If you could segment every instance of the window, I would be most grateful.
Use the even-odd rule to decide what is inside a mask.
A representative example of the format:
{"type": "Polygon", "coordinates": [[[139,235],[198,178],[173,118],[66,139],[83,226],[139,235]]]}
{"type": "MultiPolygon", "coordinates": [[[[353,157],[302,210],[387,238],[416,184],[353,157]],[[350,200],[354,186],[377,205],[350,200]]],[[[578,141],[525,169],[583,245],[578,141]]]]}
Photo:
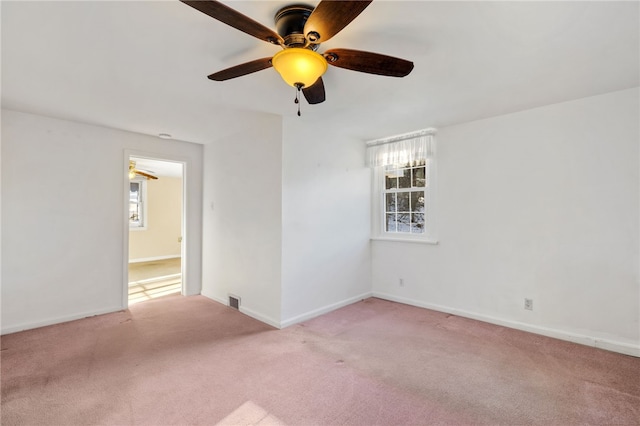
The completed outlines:
{"type": "Polygon", "coordinates": [[[373,168],[373,227],[372,238],[379,239],[410,241],[435,243],[435,216],[434,212],[435,192],[435,151],[434,128],[409,134],[370,142],[367,143],[368,165],[373,168]]]}
{"type": "Polygon", "coordinates": [[[414,168],[409,163],[402,166],[384,166],[384,207],[385,223],[384,230],[388,233],[400,233],[421,234],[425,233],[425,195],[426,183],[425,174],[426,164],[422,163],[414,168]]]}
{"type": "Polygon", "coordinates": [[[129,225],[131,229],[146,229],[146,181],[143,179],[135,179],[130,181],[129,202],[129,225]]]}

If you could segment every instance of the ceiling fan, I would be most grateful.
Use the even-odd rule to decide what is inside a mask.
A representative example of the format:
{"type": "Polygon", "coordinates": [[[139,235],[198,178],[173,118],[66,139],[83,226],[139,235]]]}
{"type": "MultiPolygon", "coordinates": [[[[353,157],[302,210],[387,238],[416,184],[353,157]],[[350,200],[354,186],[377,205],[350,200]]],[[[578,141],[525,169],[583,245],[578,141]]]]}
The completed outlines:
{"type": "MultiPolygon", "coordinates": [[[[272,67],[276,69],[286,83],[300,90],[309,104],[317,104],[325,101],[325,90],[322,76],[330,65],[355,71],[386,76],[403,77],[409,74],[413,68],[413,63],[406,60],[371,52],[339,48],[328,50],[321,54],[316,52],[322,42],[328,41],[352,21],[370,4],[373,0],[323,0],[314,8],[308,5],[296,4],[283,7],[275,15],[276,32],[216,0],[179,0],[213,18],[259,39],[279,46],[283,49],[272,57],[261,58],[219,71],[208,76],[210,80],[223,81],[242,76],[272,67]]],[[[298,115],[300,115],[298,95],[295,101],[298,105],[298,115]]]]}
{"type": "Polygon", "coordinates": [[[159,178],[155,176],[154,176],[151,171],[147,171],[139,169],[136,168],[136,162],[132,160],[129,161],[129,166],[128,173],[129,179],[133,179],[138,175],[143,177],[147,179],[147,180],[151,179],[155,180],[159,178]]]}

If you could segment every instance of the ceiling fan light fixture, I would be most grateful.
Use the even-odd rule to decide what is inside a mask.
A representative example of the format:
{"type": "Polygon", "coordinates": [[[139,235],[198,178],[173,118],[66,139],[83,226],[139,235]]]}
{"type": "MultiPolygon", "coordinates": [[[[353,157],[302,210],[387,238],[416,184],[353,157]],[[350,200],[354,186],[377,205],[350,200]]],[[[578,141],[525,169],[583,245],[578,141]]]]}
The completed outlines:
{"type": "Polygon", "coordinates": [[[130,160],[129,162],[128,177],[130,180],[135,178],[136,177],[135,168],[135,162],[130,160]]]}
{"type": "Polygon", "coordinates": [[[328,65],[324,57],[316,52],[306,48],[294,48],[285,49],[277,53],[272,59],[272,65],[280,75],[286,83],[293,87],[297,87],[300,85],[303,87],[310,87],[326,72],[328,65]]]}

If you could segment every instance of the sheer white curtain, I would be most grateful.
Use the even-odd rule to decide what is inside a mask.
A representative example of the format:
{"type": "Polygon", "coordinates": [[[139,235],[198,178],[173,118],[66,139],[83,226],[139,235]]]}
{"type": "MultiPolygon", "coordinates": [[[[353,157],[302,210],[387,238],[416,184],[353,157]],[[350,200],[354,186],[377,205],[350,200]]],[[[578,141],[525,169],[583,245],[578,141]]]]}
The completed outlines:
{"type": "Polygon", "coordinates": [[[434,138],[436,130],[431,128],[406,134],[367,142],[367,167],[373,167],[395,165],[418,164],[424,162],[433,155],[434,138]]]}

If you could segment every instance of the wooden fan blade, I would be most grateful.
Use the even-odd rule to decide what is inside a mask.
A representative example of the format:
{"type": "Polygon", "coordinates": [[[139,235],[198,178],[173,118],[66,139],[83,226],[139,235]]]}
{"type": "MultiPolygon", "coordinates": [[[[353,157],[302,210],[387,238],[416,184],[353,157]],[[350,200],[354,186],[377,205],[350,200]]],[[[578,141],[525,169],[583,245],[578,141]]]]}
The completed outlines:
{"type": "Polygon", "coordinates": [[[409,74],[412,70],[414,66],[412,62],[402,59],[371,52],[361,51],[349,49],[332,49],[324,53],[324,57],[327,59],[328,64],[338,67],[361,72],[386,76],[403,77],[409,74]]]}
{"type": "Polygon", "coordinates": [[[153,179],[155,180],[159,178],[155,176],[141,171],[139,170],[134,170],[135,173],[144,177],[148,179],[153,179]]]}
{"type": "Polygon", "coordinates": [[[307,88],[302,89],[304,96],[309,104],[316,104],[321,103],[325,101],[325,90],[322,78],[320,77],[314,84],[307,88]]]}
{"type": "Polygon", "coordinates": [[[184,3],[213,18],[250,35],[273,44],[280,44],[285,43],[283,39],[278,33],[231,8],[215,0],[179,0],[184,3]]]}
{"type": "Polygon", "coordinates": [[[337,1],[333,0],[322,0],[313,11],[307,20],[304,29],[304,34],[310,43],[317,44],[327,41],[340,31],[352,21],[370,4],[372,0],[337,1]]]}
{"type": "Polygon", "coordinates": [[[223,81],[259,71],[272,67],[271,57],[259,59],[231,67],[217,72],[208,76],[209,79],[217,81],[223,81]]]}

